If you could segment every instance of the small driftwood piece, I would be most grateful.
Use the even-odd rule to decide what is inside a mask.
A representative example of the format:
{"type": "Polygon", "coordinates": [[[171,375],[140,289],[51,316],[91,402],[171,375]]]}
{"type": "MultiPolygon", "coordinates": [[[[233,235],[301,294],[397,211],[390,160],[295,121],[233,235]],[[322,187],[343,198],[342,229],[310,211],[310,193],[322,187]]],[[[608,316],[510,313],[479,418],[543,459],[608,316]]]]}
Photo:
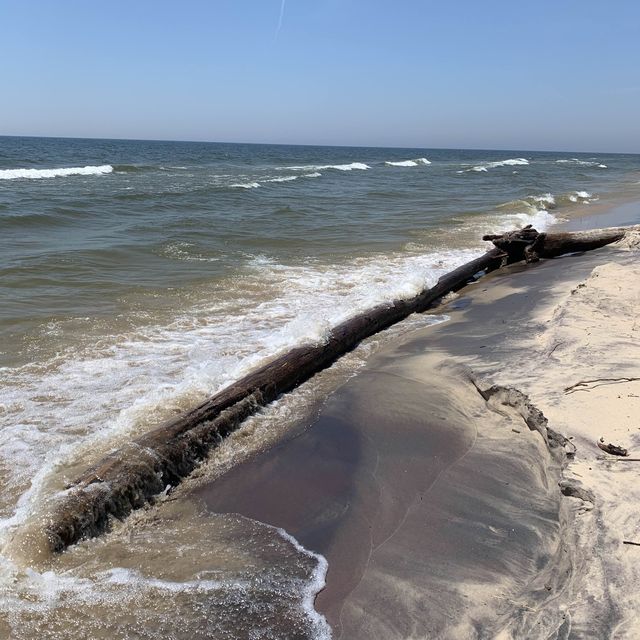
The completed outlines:
{"type": "Polygon", "coordinates": [[[622,543],[627,545],[640,546],[640,542],[636,542],[632,541],[623,540],[622,543]]]}
{"type": "Polygon", "coordinates": [[[597,442],[597,446],[602,450],[607,453],[613,455],[625,457],[629,455],[627,450],[619,446],[610,443],[606,445],[602,438],[601,440],[597,442]]]}
{"type": "Polygon", "coordinates": [[[243,420],[284,393],[289,392],[354,348],[364,339],[417,312],[425,311],[447,293],[458,290],[481,275],[513,262],[529,261],[597,248],[622,238],[625,229],[553,234],[539,233],[529,226],[520,231],[484,237],[494,242],[495,248],[441,277],[434,287],[426,289],[412,298],[377,306],[335,327],[324,343],[296,347],[242,378],[176,419],[158,427],[107,456],[72,482],[54,507],[45,529],[50,550],[59,552],[83,538],[95,536],[108,529],[111,517],[121,518],[150,502],[170,486],[174,486],[190,473],[225,436],[239,427],[243,420]]]}
{"type": "Polygon", "coordinates": [[[581,381],[564,389],[564,394],[570,394],[579,391],[589,391],[600,386],[625,383],[630,382],[639,381],[640,378],[636,377],[622,377],[618,378],[603,378],[581,381]]]}

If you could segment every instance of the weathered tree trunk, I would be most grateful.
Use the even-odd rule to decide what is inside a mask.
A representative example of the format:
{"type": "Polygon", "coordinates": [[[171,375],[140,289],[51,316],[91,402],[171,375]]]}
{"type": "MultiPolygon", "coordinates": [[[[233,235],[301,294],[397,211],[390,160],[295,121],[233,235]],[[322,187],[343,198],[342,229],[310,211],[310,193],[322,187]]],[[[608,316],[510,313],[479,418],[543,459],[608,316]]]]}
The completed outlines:
{"type": "Polygon", "coordinates": [[[240,425],[244,419],[282,394],[295,388],[354,348],[364,339],[415,313],[425,310],[447,293],[460,289],[480,273],[492,271],[507,263],[553,256],[600,247],[621,238],[626,230],[616,229],[582,233],[540,234],[529,227],[523,230],[498,236],[484,236],[494,242],[496,248],[441,277],[436,285],[409,299],[378,306],[336,326],[324,343],[297,347],[254,371],[178,418],[153,430],[108,456],[73,482],[57,506],[45,530],[52,551],[60,551],[82,538],[95,536],[108,528],[110,517],[121,518],[150,501],[169,485],[175,486],[205,458],[209,450],[240,425]]]}
{"type": "Polygon", "coordinates": [[[535,262],[542,258],[553,258],[564,254],[580,252],[595,249],[620,240],[628,230],[632,230],[636,227],[620,227],[576,232],[554,233],[539,233],[529,225],[522,229],[497,235],[483,235],[483,240],[490,241],[508,257],[508,262],[517,262],[523,260],[527,262],[535,262]]]}

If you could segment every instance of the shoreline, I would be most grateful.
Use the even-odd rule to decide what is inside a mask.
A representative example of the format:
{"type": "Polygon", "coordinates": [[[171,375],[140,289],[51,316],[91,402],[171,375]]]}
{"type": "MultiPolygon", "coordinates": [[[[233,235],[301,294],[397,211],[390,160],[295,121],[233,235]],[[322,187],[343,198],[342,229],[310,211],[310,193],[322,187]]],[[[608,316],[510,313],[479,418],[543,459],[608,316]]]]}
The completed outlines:
{"type": "MultiPolygon", "coordinates": [[[[234,603],[236,579],[243,583],[240,565],[254,589],[245,602],[288,613],[271,618],[285,637],[287,625],[311,625],[318,632],[324,628],[324,613],[336,629],[353,629],[355,588],[366,583],[373,563],[360,554],[368,548],[392,549],[403,533],[402,522],[412,524],[404,551],[378,573],[375,585],[386,584],[384,601],[365,591],[358,602],[384,614],[382,637],[407,637],[411,626],[425,623],[425,594],[443,594],[436,611],[453,611],[462,626],[471,618],[463,612],[474,607],[484,628],[508,613],[508,602],[529,608],[531,596],[546,602],[548,587],[558,581],[551,570],[543,589],[526,590],[530,579],[555,551],[553,546],[568,515],[558,507],[560,496],[556,489],[561,460],[524,427],[514,405],[506,418],[481,397],[488,390],[481,379],[408,347],[425,326],[438,322],[443,337],[457,317],[478,308],[495,309],[503,303],[469,304],[473,293],[496,285],[490,275],[423,314],[417,314],[370,338],[326,370],[252,418],[220,446],[206,463],[177,488],[166,487],[156,502],[117,523],[105,538],[82,541],[64,553],[38,558],[30,527],[46,525],[47,512],[40,511],[16,540],[9,572],[20,586],[4,591],[11,611],[35,633],[52,615],[64,625],[73,625],[73,607],[43,605],[33,617],[22,617],[22,598],[40,582],[54,580],[53,589],[60,597],[67,593],[57,576],[75,579],[91,585],[91,596],[98,603],[90,621],[112,620],[117,607],[98,612],[114,591],[120,592],[124,603],[142,587],[148,615],[163,618],[164,612],[153,613],[158,589],[182,589],[184,613],[198,629],[197,615],[210,607],[206,628],[253,629],[251,616],[241,620],[224,603],[234,603]],[[474,550],[485,559],[474,586],[461,593],[454,588],[466,575],[450,560],[474,550]],[[494,426],[482,436],[489,443],[495,429],[506,428],[508,437],[484,452],[470,441],[478,438],[476,420],[494,426]],[[201,500],[207,491],[225,501],[228,512],[242,511],[254,519],[216,514],[213,501],[206,510],[201,500]],[[432,525],[427,541],[413,517],[440,513],[440,526],[432,525]],[[370,366],[397,349],[396,370],[369,372],[370,366]],[[224,597],[210,594],[220,585],[202,578],[208,574],[225,575],[231,576],[224,597]],[[477,529],[483,532],[507,531],[504,545],[487,535],[478,547],[472,534],[477,529]],[[446,533],[448,523],[471,517],[476,526],[446,533]],[[325,560],[317,552],[329,557],[327,584],[312,609],[313,595],[320,590],[325,560]],[[488,604],[479,604],[486,591],[477,584],[500,584],[488,604]],[[502,489],[498,507],[483,497],[494,484],[502,489]],[[519,468],[505,467],[514,449],[522,450],[519,468]],[[507,524],[513,513],[522,513],[522,503],[528,506],[516,528],[507,524]],[[335,461],[328,473],[314,466],[318,459],[335,461]],[[256,465],[275,460],[272,470],[260,476],[256,465]],[[375,475],[385,480],[383,492],[367,483],[375,475]],[[424,567],[425,556],[442,560],[440,568],[424,567]],[[377,446],[381,443],[387,463],[379,468],[377,446]],[[477,510],[477,503],[498,518],[499,523],[477,510]],[[275,589],[262,589],[265,571],[275,589]],[[412,605],[400,614],[388,604],[412,605]],[[489,458],[496,474],[482,474],[489,458]],[[405,435],[396,438],[399,415],[405,435]],[[409,561],[412,566],[399,573],[393,571],[409,561]],[[329,411],[338,404],[344,410],[333,416],[329,411]],[[295,510],[287,514],[293,490],[295,510]],[[35,572],[24,574],[23,559],[35,572]],[[272,526],[284,526],[281,537],[272,526]],[[342,615],[344,601],[351,614],[342,615]],[[280,515],[294,518],[277,522],[280,515]]],[[[488,346],[474,343],[475,321],[440,354],[450,361],[449,351],[475,344],[482,356],[488,346]]],[[[544,263],[534,268],[519,265],[509,268],[514,277],[548,268],[544,263]]],[[[445,614],[429,615],[431,637],[439,624],[448,624],[445,614]]],[[[577,264],[581,256],[569,256],[567,264],[577,264]]]]}
{"type": "MultiPolygon", "coordinates": [[[[344,604],[350,598],[346,637],[362,637],[383,631],[386,637],[405,637],[402,625],[413,619],[413,625],[436,620],[435,610],[459,607],[454,617],[467,616],[467,624],[482,624],[486,630],[500,618],[506,626],[520,624],[520,632],[528,623],[524,611],[539,597],[539,590],[522,591],[522,603],[506,614],[497,594],[491,604],[493,616],[482,614],[483,622],[467,614],[473,602],[477,607],[486,594],[465,593],[465,606],[459,604],[460,593],[451,594],[427,615],[416,599],[410,600],[423,612],[419,615],[402,608],[399,596],[429,575],[444,575],[442,567],[399,576],[379,568],[364,570],[357,584],[364,593],[354,598],[354,578],[362,564],[357,561],[362,544],[363,521],[388,533],[385,543],[399,535],[392,524],[399,519],[394,513],[408,496],[423,496],[430,485],[413,454],[417,451],[430,451],[429,466],[438,469],[434,483],[443,471],[440,466],[450,452],[464,446],[464,437],[474,425],[467,425],[455,438],[450,430],[429,426],[431,436],[440,433],[436,440],[404,449],[395,439],[385,440],[384,453],[395,449],[397,458],[410,466],[410,489],[404,488],[390,501],[375,502],[376,490],[362,478],[375,474],[379,459],[373,465],[366,443],[366,434],[357,426],[366,423],[369,428],[378,421],[375,433],[382,438],[399,415],[403,427],[411,426],[413,434],[424,432],[424,414],[447,405],[450,391],[461,384],[454,374],[439,397],[433,383],[435,372],[446,366],[424,353],[436,349],[445,360],[471,365],[477,375],[496,375],[506,355],[487,361],[491,341],[487,332],[496,317],[504,319],[492,336],[494,349],[500,354],[499,337],[516,342],[518,323],[531,323],[537,306],[533,299],[541,295],[548,306],[587,278],[595,267],[619,258],[616,251],[604,248],[586,255],[561,258],[565,263],[560,271],[554,261],[547,261],[533,268],[518,264],[490,275],[461,291],[456,298],[429,312],[449,314],[449,321],[393,340],[371,358],[362,370],[330,396],[321,410],[319,418],[291,440],[287,440],[233,469],[211,484],[195,491],[195,497],[204,501],[210,512],[235,512],[284,528],[307,548],[325,555],[329,563],[327,586],[316,599],[316,608],[326,615],[337,634],[344,623],[344,604]],[[396,581],[385,601],[395,603],[400,609],[388,611],[383,626],[358,634],[364,623],[357,613],[369,608],[377,609],[375,591],[362,586],[365,575],[379,587],[383,582],[396,581]],[[384,368],[399,369],[413,366],[411,380],[407,383],[407,373],[387,373],[384,368]],[[358,499],[361,508],[345,519],[345,515],[358,499]],[[318,459],[331,461],[328,469],[317,469],[318,459]],[[406,390],[421,376],[427,377],[415,390],[406,390]],[[394,384],[393,376],[403,381],[401,385],[394,384]],[[387,416],[386,428],[380,416],[387,416]],[[343,502],[348,495],[350,507],[343,502]],[[377,410],[367,407],[373,403],[377,410]]],[[[553,465],[548,461],[537,470],[542,482],[538,488],[554,505],[556,516],[546,521],[546,529],[531,525],[528,530],[535,540],[520,548],[511,560],[505,547],[495,556],[492,576],[497,581],[505,577],[495,568],[503,562],[515,563],[520,556],[540,553],[549,558],[561,548],[574,557],[574,563],[585,562],[585,557],[576,555],[583,540],[570,540],[568,522],[576,519],[576,507],[560,495],[557,484],[564,480],[550,471],[553,465]],[[546,546],[545,537],[554,540],[550,547],[546,546]]],[[[576,585],[583,577],[577,569],[569,579],[560,580],[554,572],[567,567],[563,560],[546,562],[552,585],[543,585],[543,594],[557,600],[569,584],[576,585]]],[[[472,466],[446,488],[450,498],[446,508],[453,509],[460,504],[460,496],[451,497],[476,471],[472,466]]],[[[571,628],[571,617],[545,610],[545,628],[559,630],[571,628]]],[[[451,536],[443,531],[420,543],[436,553],[451,536]]],[[[447,591],[456,580],[462,585],[465,572],[473,563],[467,562],[453,581],[452,574],[442,580],[437,591],[447,591]]],[[[620,216],[628,216],[631,205],[613,208],[608,215],[609,226],[619,224],[620,216]]],[[[423,558],[425,549],[412,544],[400,557],[410,557],[417,563],[423,558]]],[[[514,437],[521,438],[520,428],[512,427],[513,431],[501,442],[501,446],[515,447],[514,437]]],[[[529,441],[537,455],[528,460],[533,469],[545,455],[529,441]]],[[[511,488],[512,507],[526,495],[511,488]]],[[[377,493],[394,492],[394,480],[386,483],[377,493]]],[[[510,576],[526,573],[522,566],[512,565],[510,576]]],[[[469,539],[455,548],[457,553],[478,540],[469,539]]],[[[470,627],[455,631],[461,637],[472,637],[470,627]]],[[[404,522],[415,506],[412,501],[400,518],[404,522]]],[[[421,592],[424,598],[435,590],[422,583],[421,592]]],[[[450,625],[441,618],[440,633],[449,633],[450,625]]],[[[469,398],[467,391],[458,389],[453,396],[469,398]]],[[[498,467],[504,467],[508,458],[504,449],[498,467]]],[[[401,469],[397,468],[390,478],[402,478],[401,469]]],[[[536,401],[544,405],[544,394],[536,393],[536,401]]],[[[510,385],[509,375],[502,375],[502,384],[510,385]]],[[[578,616],[574,624],[588,624],[578,616]]],[[[371,625],[376,617],[370,615],[367,624],[371,625]]],[[[424,633],[435,633],[433,626],[424,633]]],[[[529,392],[524,381],[522,391],[529,392]]],[[[446,473],[453,473],[445,463],[446,473]]],[[[513,590],[512,584],[502,589],[513,590]]]]}

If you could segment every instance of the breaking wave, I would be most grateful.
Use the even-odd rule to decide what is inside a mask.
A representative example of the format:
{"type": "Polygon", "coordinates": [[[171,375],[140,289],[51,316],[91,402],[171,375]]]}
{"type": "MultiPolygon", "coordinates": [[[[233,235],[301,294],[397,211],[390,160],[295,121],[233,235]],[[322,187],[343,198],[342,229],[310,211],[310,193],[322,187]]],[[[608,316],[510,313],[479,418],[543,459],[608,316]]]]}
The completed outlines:
{"type": "Polygon", "coordinates": [[[572,158],[570,159],[562,159],[556,160],[556,164],[570,164],[574,165],[594,167],[606,169],[608,166],[597,161],[591,161],[583,160],[576,158],[572,158]]]}
{"type": "Polygon", "coordinates": [[[230,187],[233,188],[253,189],[261,187],[260,183],[256,182],[249,182],[247,183],[239,183],[231,184],[230,187]]]}
{"type": "Polygon", "coordinates": [[[535,215],[553,210],[578,203],[589,203],[598,200],[598,197],[586,191],[582,190],[580,191],[574,191],[556,195],[549,193],[528,196],[524,198],[510,201],[498,206],[496,210],[511,215],[522,212],[531,215],[535,215]]]}
{"type": "Polygon", "coordinates": [[[112,165],[101,165],[99,166],[71,167],[63,168],[41,169],[29,169],[25,168],[9,169],[0,169],[0,180],[27,179],[40,179],[71,176],[78,175],[99,175],[111,173],[115,170],[112,165]]]}
{"type": "Polygon", "coordinates": [[[357,162],[353,162],[348,164],[326,165],[309,165],[297,166],[281,167],[285,169],[303,171],[316,172],[324,170],[337,170],[341,171],[364,170],[370,169],[370,166],[364,163],[357,162]]]}
{"type": "Polygon", "coordinates": [[[524,158],[516,158],[514,159],[508,159],[500,161],[490,162],[474,166],[465,171],[485,172],[490,169],[507,166],[512,166],[529,165],[529,161],[524,158]]]}
{"type": "Polygon", "coordinates": [[[569,201],[574,203],[583,202],[591,202],[597,199],[590,193],[586,191],[575,191],[565,196],[569,201]]]}
{"type": "Polygon", "coordinates": [[[544,194],[528,196],[524,198],[510,201],[502,204],[497,207],[497,210],[506,212],[510,212],[518,210],[534,211],[554,209],[557,205],[555,196],[549,192],[544,194]]]}
{"type": "Polygon", "coordinates": [[[274,178],[264,179],[263,182],[272,183],[277,183],[288,182],[293,181],[298,179],[298,176],[284,176],[282,177],[278,177],[274,178]]]}
{"type": "Polygon", "coordinates": [[[415,167],[421,165],[429,165],[432,163],[427,159],[423,157],[412,160],[396,161],[386,161],[385,164],[389,166],[402,167],[415,167]]]}
{"type": "Polygon", "coordinates": [[[313,178],[320,177],[322,174],[318,172],[299,175],[281,176],[270,178],[260,178],[259,181],[253,181],[245,183],[237,183],[230,185],[233,188],[255,189],[260,187],[266,183],[285,183],[294,181],[301,177],[306,178],[313,178]]]}

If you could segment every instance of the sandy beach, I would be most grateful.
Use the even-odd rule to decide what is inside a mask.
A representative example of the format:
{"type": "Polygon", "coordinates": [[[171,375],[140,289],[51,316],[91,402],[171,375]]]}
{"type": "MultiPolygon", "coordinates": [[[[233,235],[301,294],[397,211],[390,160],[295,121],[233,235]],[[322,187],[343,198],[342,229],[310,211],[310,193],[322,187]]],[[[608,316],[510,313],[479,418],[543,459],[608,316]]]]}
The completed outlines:
{"type": "MultiPolygon", "coordinates": [[[[635,505],[640,465],[605,453],[597,447],[598,438],[628,448],[633,458],[639,444],[640,364],[637,311],[640,300],[638,239],[634,236],[621,245],[528,266],[516,265],[490,275],[446,300],[434,313],[446,313],[449,321],[399,337],[368,359],[366,366],[328,398],[316,419],[298,426],[295,435],[194,492],[210,513],[236,513],[285,529],[308,549],[324,555],[329,564],[325,588],[317,597],[315,608],[327,618],[335,638],[634,638],[638,600],[637,547],[622,541],[640,542],[635,505]]],[[[605,220],[614,225],[619,221],[611,213],[605,220]]],[[[626,208],[625,221],[635,221],[626,208]]]]}

